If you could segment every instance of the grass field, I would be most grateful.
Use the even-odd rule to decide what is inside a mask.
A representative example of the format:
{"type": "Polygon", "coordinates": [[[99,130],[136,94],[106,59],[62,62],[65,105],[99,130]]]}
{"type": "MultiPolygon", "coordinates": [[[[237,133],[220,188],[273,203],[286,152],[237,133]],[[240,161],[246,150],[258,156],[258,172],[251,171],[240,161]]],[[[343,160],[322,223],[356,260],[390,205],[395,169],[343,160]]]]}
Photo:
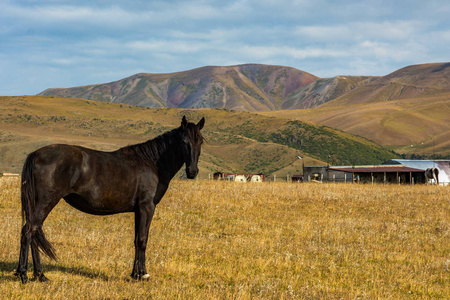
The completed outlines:
{"type": "Polygon", "coordinates": [[[23,286],[12,273],[17,264],[19,248],[19,234],[21,225],[19,179],[2,178],[0,182],[0,298],[25,299],[88,299],[341,299],[450,299],[450,214],[449,187],[435,186],[307,184],[269,183],[259,184],[204,181],[174,181],[157,209],[150,232],[149,244],[147,250],[147,268],[151,276],[149,282],[136,282],[129,279],[133,258],[133,215],[129,214],[101,217],[86,215],[72,208],[62,201],[52,212],[44,224],[44,230],[56,249],[59,260],[55,262],[43,257],[44,271],[51,281],[47,283],[31,282],[23,286]]]}

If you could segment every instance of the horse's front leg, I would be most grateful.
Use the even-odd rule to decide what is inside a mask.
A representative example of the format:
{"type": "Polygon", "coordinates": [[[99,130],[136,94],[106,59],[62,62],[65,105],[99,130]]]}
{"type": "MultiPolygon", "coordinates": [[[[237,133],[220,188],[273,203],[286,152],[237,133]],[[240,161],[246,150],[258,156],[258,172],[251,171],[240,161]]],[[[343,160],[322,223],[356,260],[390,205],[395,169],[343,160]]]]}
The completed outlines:
{"type": "Polygon", "coordinates": [[[135,213],[135,257],[133,269],[131,277],[138,280],[143,279],[147,279],[151,276],[146,272],[145,257],[145,253],[147,245],[149,230],[150,226],[154,213],[155,209],[155,205],[152,200],[142,204],[135,213]]]}

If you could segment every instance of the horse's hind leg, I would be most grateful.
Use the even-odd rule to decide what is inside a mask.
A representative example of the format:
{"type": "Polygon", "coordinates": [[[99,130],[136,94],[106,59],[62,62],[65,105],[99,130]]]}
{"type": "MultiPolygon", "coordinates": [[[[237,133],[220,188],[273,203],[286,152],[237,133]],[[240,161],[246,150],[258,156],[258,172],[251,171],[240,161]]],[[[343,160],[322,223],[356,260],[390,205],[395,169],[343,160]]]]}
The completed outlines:
{"type": "Polygon", "coordinates": [[[34,241],[31,242],[31,247],[33,262],[33,266],[34,270],[33,274],[34,278],[32,279],[42,282],[47,282],[48,280],[44,275],[40,259],[40,255],[37,243],[34,241]]]}
{"type": "Polygon", "coordinates": [[[20,251],[19,264],[16,273],[20,278],[24,285],[28,280],[27,272],[28,264],[28,254],[31,245],[31,249],[33,261],[34,277],[33,279],[41,282],[45,282],[49,280],[43,275],[43,273],[37,241],[34,237],[36,232],[39,234],[43,234],[42,227],[31,226],[28,224],[24,224],[21,235],[21,247],[20,251]],[[32,230],[33,227],[38,229],[32,230]]]}
{"type": "Polygon", "coordinates": [[[21,244],[20,251],[19,262],[18,266],[16,270],[16,274],[20,277],[22,283],[26,283],[28,280],[27,274],[28,260],[28,254],[30,246],[31,238],[31,233],[29,224],[25,224],[22,229],[21,234],[21,244]]]}
{"type": "Polygon", "coordinates": [[[52,258],[56,259],[53,250],[52,246],[48,242],[45,237],[42,227],[43,223],[50,212],[56,205],[59,201],[61,197],[51,197],[52,200],[37,201],[35,211],[33,215],[32,227],[32,232],[31,249],[33,261],[34,277],[33,279],[42,282],[48,281],[48,279],[44,276],[42,267],[41,262],[39,247],[48,255],[52,258]]]}
{"type": "Polygon", "coordinates": [[[43,222],[54,207],[58,203],[60,198],[56,197],[52,197],[53,200],[48,200],[36,201],[36,205],[35,209],[31,214],[31,220],[27,220],[27,222],[22,229],[21,238],[21,247],[19,261],[19,265],[15,273],[21,278],[22,283],[26,283],[28,280],[27,274],[28,256],[30,245],[33,259],[34,275],[34,279],[44,282],[49,280],[44,276],[40,258],[39,247],[52,258],[56,259],[53,249],[46,239],[42,229],[43,222]]]}

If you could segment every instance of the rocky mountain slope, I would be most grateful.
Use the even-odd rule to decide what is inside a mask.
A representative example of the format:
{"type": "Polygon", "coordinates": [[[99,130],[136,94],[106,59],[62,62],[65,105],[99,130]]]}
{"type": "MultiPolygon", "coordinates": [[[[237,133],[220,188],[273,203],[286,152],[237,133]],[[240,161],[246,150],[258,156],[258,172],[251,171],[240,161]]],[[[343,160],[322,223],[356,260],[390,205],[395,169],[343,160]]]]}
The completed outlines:
{"type": "Polygon", "coordinates": [[[289,94],[304,87],[318,79],[317,77],[305,72],[289,67],[248,64],[239,66],[219,67],[205,67],[183,72],[167,74],[137,74],[127,78],[110,83],[62,89],[48,89],[39,95],[82,98],[84,99],[127,104],[150,107],[206,108],[224,108],[232,110],[247,111],[278,110],[289,94]]]}

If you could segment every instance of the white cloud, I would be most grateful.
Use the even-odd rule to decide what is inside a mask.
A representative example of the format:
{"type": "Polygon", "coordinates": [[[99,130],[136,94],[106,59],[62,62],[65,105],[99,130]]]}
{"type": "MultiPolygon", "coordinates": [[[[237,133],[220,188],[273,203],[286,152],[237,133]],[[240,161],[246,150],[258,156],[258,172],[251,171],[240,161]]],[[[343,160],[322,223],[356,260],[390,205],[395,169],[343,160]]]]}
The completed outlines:
{"type": "Polygon", "coordinates": [[[258,59],[268,59],[272,57],[286,57],[290,58],[303,60],[303,59],[323,57],[341,57],[348,56],[348,53],[344,51],[340,51],[332,49],[326,49],[311,47],[302,48],[298,48],[282,46],[281,47],[275,46],[251,46],[247,45],[237,50],[241,52],[258,59]]]}
{"type": "Polygon", "coordinates": [[[377,60],[404,61],[418,59],[422,56],[424,51],[426,51],[422,45],[413,41],[408,41],[404,43],[388,43],[384,42],[364,41],[356,46],[353,53],[362,57],[369,57],[374,56],[377,60]]]}
{"type": "Polygon", "coordinates": [[[124,50],[128,49],[132,51],[137,51],[140,53],[152,52],[161,53],[168,53],[181,55],[199,53],[205,51],[211,51],[217,48],[212,44],[206,41],[189,40],[167,39],[163,40],[159,39],[149,40],[140,40],[134,41],[124,44],[124,50]]]}
{"type": "Polygon", "coordinates": [[[421,22],[413,21],[397,21],[393,22],[384,21],[380,22],[354,22],[338,25],[305,26],[300,26],[295,29],[294,32],[297,36],[306,37],[312,40],[321,41],[355,41],[363,39],[373,39],[377,40],[379,39],[393,41],[403,40],[411,38],[414,35],[421,32],[426,25],[421,22]]]}

